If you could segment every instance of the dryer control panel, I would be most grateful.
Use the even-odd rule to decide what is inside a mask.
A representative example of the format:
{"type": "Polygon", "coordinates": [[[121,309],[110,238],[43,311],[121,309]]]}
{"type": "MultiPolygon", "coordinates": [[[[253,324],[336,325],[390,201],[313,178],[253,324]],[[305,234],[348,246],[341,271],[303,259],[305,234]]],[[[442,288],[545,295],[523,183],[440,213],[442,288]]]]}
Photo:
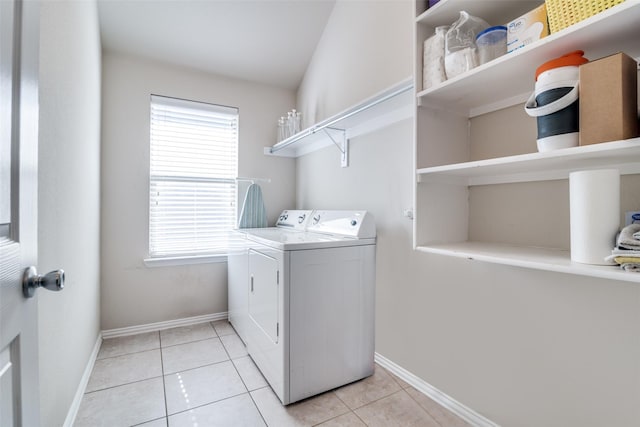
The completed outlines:
{"type": "Polygon", "coordinates": [[[276,223],[276,227],[280,227],[302,231],[306,230],[308,224],[309,224],[311,217],[313,211],[309,210],[284,210],[279,216],[276,223]]]}

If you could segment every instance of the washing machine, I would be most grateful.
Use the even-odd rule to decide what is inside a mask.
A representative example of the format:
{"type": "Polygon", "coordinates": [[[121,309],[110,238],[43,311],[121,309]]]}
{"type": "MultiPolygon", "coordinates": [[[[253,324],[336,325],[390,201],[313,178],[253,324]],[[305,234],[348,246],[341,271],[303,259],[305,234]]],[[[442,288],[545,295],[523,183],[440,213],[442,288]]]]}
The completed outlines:
{"type": "Polygon", "coordinates": [[[242,333],[250,355],[282,403],[289,404],[371,375],[374,367],[375,254],[376,232],[373,216],[365,211],[328,211],[314,210],[304,231],[278,226],[273,228],[245,230],[245,247],[248,282],[246,313],[240,316],[242,333]]]}
{"type": "Polygon", "coordinates": [[[302,232],[306,230],[307,224],[311,218],[312,210],[284,210],[279,216],[275,227],[255,229],[238,229],[231,232],[228,239],[230,243],[227,261],[228,279],[228,319],[242,340],[247,343],[247,331],[249,323],[248,310],[249,284],[249,276],[248,253],[247,233],[257,230],[266,231],[264,230],[284,229],[294,232],[302,232]]]}

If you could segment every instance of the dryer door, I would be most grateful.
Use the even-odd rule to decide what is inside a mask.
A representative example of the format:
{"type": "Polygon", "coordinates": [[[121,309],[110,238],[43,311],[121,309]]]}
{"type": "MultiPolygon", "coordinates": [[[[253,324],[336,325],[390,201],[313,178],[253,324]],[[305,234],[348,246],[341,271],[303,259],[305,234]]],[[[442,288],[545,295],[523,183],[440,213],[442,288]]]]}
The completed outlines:
{"type": "Polygon", "coordinates": [[[252,320],[267,337],[274,343],[278,343],[279,333],[279,321],[278,317],[279,307],[278,289],[279,283],[278,261],[274,258],[250,248],[249,253],[249,279],[250,283],[249,298],[249,315],[252,320]]]}

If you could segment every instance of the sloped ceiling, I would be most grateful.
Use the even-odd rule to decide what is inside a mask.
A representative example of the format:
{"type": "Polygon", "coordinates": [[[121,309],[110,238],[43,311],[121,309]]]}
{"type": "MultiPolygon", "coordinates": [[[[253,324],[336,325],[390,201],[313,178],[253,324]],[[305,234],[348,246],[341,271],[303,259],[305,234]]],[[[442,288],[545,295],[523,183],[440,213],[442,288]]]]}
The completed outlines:
{"type": "Polygon", "coordinates": [[[103,49],[135,55],[189,67],[221,75],[292,89],[298,87],[333,8],[335,0],[98,0],[99,16],[103,49]]]}

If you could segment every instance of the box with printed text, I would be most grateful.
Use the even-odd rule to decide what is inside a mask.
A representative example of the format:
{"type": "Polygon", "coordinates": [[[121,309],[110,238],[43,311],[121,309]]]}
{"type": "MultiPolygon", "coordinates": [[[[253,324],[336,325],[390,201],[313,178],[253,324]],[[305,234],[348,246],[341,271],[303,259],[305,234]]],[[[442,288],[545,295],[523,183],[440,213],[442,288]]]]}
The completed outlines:
{"type": "Polygon", "coordinates": [[[511,52],[530,44],[549,35],[549,28],[547,20],[546,4],[542,5],[519,17],[513,20],[507,24],[507,52],[511,52]]]}

